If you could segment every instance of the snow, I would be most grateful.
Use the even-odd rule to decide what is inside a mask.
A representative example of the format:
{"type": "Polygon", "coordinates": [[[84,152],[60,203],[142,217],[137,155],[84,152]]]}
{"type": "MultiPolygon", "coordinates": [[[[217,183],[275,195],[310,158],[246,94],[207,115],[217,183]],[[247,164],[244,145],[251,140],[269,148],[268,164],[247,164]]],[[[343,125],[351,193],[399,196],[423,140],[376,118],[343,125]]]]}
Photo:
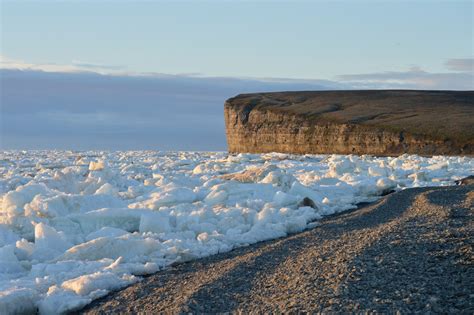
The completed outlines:
{"type": "Polygon", "coordinates": [[[236,247],[283,236],[318,226],[317,221],[324,216],[355,208],[357,203],[373,201],[389,191],[415,187],[453,185],[455,180],[474,174],[474,158],[435,156],[430,158],[413,155],[404,155],[394,158],[388,157],[328,155],[250,154],[229,155],[225,153],[133,151],[119,152],[24,151],[2,151],[0,157],[0,314],[7,314],[38,311],[44,315],[77,310],[109,292],[139,281],[141,276],[155,272],[175,262],[182,262],[231,250],[236,247]],[[302,201],[305,197],[310,199],[316,207],[303,206],[302,201]]]}

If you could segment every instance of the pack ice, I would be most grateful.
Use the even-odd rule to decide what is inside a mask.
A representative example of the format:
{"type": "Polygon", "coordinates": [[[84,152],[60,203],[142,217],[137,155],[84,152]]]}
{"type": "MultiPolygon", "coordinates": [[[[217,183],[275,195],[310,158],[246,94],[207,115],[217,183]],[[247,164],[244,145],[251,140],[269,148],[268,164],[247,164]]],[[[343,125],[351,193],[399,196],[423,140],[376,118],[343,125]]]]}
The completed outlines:
{"type": "Polygon", "coordinates": [[[75,152],[53,151],[3,151],[0,155],[0,314],[6,314],[38,311],[42,314],[53,314],[76,310],[106,294],[140,280],[140,276],[153,273],[171,264],[211,255],[261,241],[285,236],[318,225],[314,222],[324,216],[354,208],[357,203],[372,201],[388,191],[412,187],[452,185],[454,181],[474,173],[474,158],[437,156],[430,158],[408,155],[392,158],[366,156],[316,155],[297,156],[280,154],[241,154],[185,152],[75,152]]]}

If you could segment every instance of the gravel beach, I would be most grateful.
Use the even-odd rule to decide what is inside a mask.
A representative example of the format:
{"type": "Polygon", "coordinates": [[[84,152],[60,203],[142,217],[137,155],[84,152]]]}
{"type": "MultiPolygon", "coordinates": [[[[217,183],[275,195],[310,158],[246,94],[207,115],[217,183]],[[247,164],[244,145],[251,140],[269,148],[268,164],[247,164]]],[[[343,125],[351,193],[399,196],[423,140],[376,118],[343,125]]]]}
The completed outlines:
{"type": "Polygon", "coordinates": [[[94,302],[80,312],[85,314],[146,313],[165,312],[169,313],[262,312],[352,312],[451,313],[474,314],[474,222],[474,185],[438,188],[414,188],[386,196],[378,202],[353,211],[325,218],[316,228],[284,238],[260,243],[203,259],[176,265],[146,278],[141,282],[94,302]]]}

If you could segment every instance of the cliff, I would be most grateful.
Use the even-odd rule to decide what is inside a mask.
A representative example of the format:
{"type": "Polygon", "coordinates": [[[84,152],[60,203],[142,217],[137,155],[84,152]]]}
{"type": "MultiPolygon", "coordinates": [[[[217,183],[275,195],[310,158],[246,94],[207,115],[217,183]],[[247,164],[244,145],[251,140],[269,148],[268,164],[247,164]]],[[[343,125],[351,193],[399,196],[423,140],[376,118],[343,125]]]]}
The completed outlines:
{"type": "Polygon", "coordinates": [[[226,132],[229,152],[248,152],[252,153],[275,152],[306,154],[316,154],[327,153],[350,154],[397,155],[405,153],[425,155],[474,155],[474,91],[425,91],[403,90],[366,90],[362,91],[324,91],[242,94],[225,101],[225,114],[226,132]]]}

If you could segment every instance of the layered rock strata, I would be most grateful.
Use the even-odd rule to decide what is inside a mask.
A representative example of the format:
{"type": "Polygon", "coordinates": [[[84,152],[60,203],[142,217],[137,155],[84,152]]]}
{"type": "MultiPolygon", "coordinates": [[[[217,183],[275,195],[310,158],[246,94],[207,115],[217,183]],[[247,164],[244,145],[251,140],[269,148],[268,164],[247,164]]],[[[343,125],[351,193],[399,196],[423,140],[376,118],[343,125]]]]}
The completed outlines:
{"type": "Polygon", "coordinates": [[[328,91],[243,94],[225,101],[225,112],[226,132],[229,152],[246,152],[253,153],[276,152],[304,154],[322,154],[326,153],[347,154],[399,155],[404,153],[426,155],[474,155],[474,91],[423,91],[401,90],[366,90],[362,91],[328,91]]]}

